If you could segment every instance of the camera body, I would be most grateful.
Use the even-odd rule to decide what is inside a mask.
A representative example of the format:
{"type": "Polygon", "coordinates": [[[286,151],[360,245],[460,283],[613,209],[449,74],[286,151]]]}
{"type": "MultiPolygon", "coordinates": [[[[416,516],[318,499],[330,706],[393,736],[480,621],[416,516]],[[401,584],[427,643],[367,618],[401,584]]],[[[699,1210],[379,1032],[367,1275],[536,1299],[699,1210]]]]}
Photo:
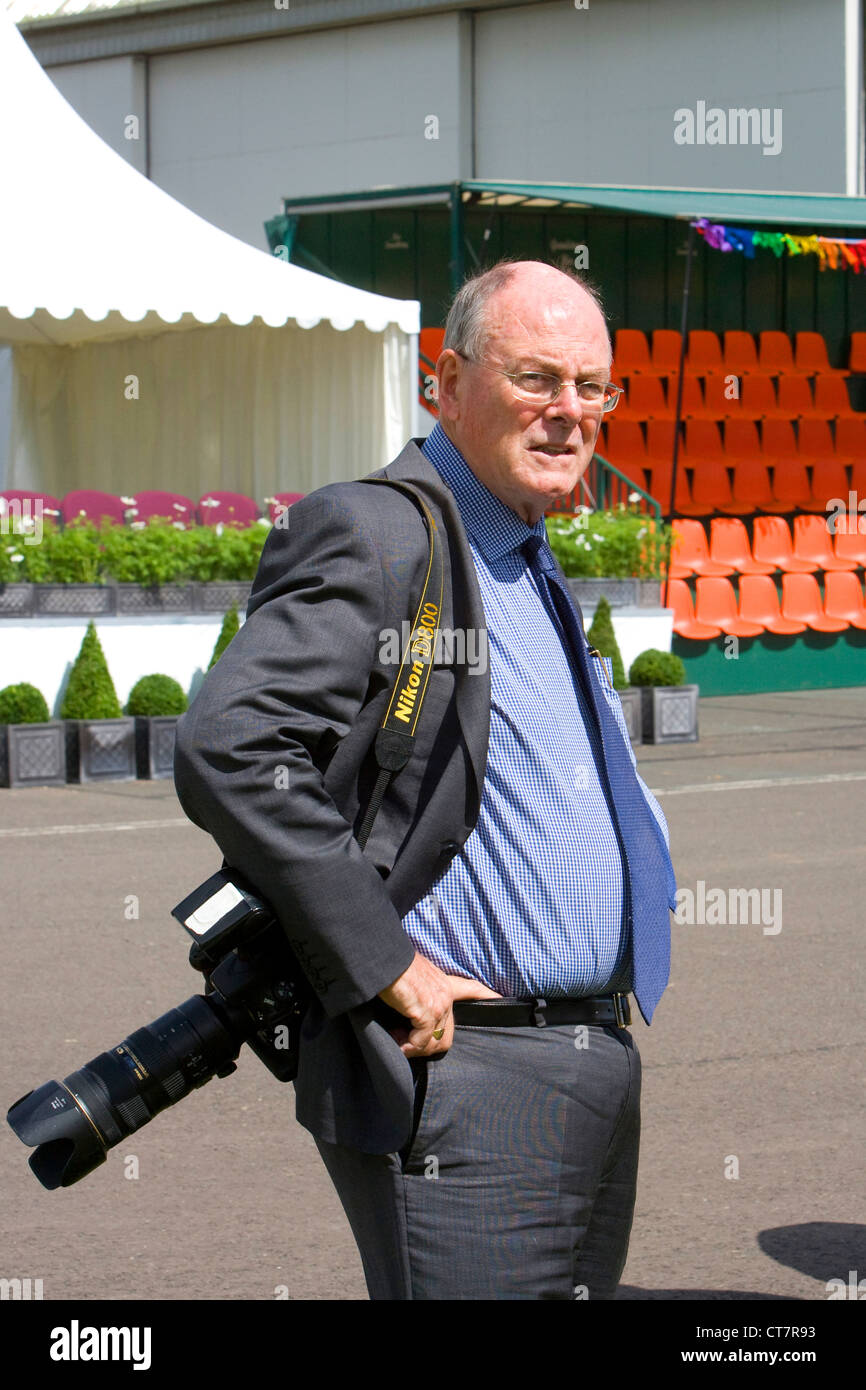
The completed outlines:
{"type": "Polygon", "coordinates": [[[172,913],[193,939],[189,962],[206,977],[205,995],[194,995],[60,1081],[50,1081],[25,1095],[7,1111],[7,1120],[22,1142],[34,1148],[28,1163],[40,1182],[49,1189],[71,1186],[105,1161],[109,1149],[215,1076],[224,1077],[236,1070],[235,1058],[246,1042],[277,1079],[288,1082],[297,1074],[299,1033],[311,990],[271,909],[248,888],[240,875],[224,866],[178,905],[172,913]]]}
{"type": "Polygon", "coordinates": [[[223,867],[173,909],[172,914],[193,939],[189,959],[191,965],[205,976],[207,1000],[213,1005],[219,1002],[230,1015],[245,1014],[253,1031],[243,1039],[279,1081],[290,1081],[297,1073],[298,1032],[311,992],[280,928],[267,904],[246,887],[237,872],[223,867]]]}

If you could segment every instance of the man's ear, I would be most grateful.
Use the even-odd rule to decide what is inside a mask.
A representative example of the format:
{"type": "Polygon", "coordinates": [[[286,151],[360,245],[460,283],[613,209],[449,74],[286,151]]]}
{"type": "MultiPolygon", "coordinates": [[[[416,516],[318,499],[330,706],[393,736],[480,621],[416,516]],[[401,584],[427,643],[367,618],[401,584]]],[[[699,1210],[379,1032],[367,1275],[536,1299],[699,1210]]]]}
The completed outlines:
{"type": "Polygon", "coordinates": [[[457,385],[463,365],[457,353],[452,349],[444,349],[437,362],[437,379],[438,383],[437,398],[440,416],[450,420],[457,420],[459,413],[457,397],[457,385]]]}

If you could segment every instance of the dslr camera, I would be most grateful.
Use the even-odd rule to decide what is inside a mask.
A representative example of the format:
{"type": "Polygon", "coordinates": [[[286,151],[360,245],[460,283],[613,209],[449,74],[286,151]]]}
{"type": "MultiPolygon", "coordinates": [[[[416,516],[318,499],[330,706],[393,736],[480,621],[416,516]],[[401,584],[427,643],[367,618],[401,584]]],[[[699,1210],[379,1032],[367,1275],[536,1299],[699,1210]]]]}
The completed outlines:
{"type": "Polygon", "coordinates": [[[213,1077],[232,1074],[241,1046],[246,1042],[280,1082],[296,1076],[298,1039],[303,1016],[312,993],[269,906],[247,888],[238,873],[224,866],[174,908],[172,914],[193,939],[189,963],[206,977],[205,994],[191,997],[60,1081],[49,1081],[21,1098],[7,1112],[8,1122],[23,1143],[35,1148],[28,1164],[47,1189],[71,1186],[105,1161],[108,1150],[213,1077]]]}

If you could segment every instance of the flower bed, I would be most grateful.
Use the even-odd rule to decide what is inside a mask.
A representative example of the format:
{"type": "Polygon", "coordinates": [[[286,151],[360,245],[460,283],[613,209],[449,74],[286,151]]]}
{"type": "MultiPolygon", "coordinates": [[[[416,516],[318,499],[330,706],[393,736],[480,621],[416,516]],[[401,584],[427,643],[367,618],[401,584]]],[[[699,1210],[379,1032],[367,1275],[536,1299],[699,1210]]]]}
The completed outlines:
{"type": "Polygon", "coordinates": [[[616,510],[592,513],[588,508],[583,508],[573,516],[549,516],[546,521],[550,546],[568,578],[592,578],[658,580],[662,576],[672,539],[671,528],[648,517],[634,506],[621,504],[616,510]]]}

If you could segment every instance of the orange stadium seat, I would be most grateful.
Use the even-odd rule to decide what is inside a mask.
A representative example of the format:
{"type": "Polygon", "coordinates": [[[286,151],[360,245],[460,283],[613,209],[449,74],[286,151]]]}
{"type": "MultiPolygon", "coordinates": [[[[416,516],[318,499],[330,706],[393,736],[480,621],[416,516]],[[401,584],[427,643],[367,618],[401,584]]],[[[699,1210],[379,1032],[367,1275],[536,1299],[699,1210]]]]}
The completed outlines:
{"type": "Polygon", "coordinates": [[[757,372],[759,368],[756,346],[752,333],[734,330],[724,332],[723,362],[726,374],[740,375],[751,372],[757,372]]]}
{"type": "Polygon", "coordinates": [[[794,556],[789,528],[784,518],[777,516],[755,517],[753,526],[752,553],[754,560],[761,564],[792,573],[811,573],[817,568],[815,564],[794,556]]]}
{"type": "Polygon", "coordinates": [[[765,330],[760,333],[758,358],[760,371],[773,375],[797,372],[790,339],[786,333],[773,330],[765,330]]]}
{"type": "Polygon", "coordinates": [[[817,581],[813,574],[795,573],[785,573],[783,577],[783,595],[781,608],[783,616],[795,622],[804,622],[813,630],[825,632],[840,632],[849,626],[847,620],[828,616],[825,611],[817,581]]]}
{"type": "Polygon", "coordinates": [[[696,620],[703,623],[720,627],[725,634],[743,637],[758,636],[763,629],[760,624],[740,618],[737,609],[737,601],[735,591],[729,579],[723,578],[698,578],[696,582],[697,599],[695,609],[696,620]]]}
{"type": "Polygon", "coordinates": [[[740,591],[739,614],[743,620],[757,623],[766,630],[778,635],[793,635],[807,630],[805,623],[782,617],[779,599],[775,581],[766,575],[743,575],[740,581],[740,591]]]}
{"type": "Polygon", "coordinates": [[[856,515],[852,513],[837,519],[835,523],[834,550],[836,557],[852,560],[857,567],[866,567],[866,511],[856,515]]]}
{"type": "Polygon", "coordinates": [[[818,414],[808,378],[804,376],[784,376],[779,379],[778,394],[779,413],[786,419],[795,419],[801,416],[814,416],[818,414]]]}
{"type": "Polygon", "coordinates": [[[721,344],[717,333],[705,330],[693,330],[689,333],[688,346],[687,371],[692,374],[701,375],[724,372],[721,344]]]}
{"type": "Polygon", "coordinates": [[[866,416],[861,412],[856,412],[852,409],[847,387],[843,379],[837,376],[822,376],[815,379],[815,412],[823,418],[859,418],[863,420],[866,416]]]}
{"type": "Polygon", "coordinates": [[[753,558],[746,528],[743,522],[737,518],[713,518],[711,523],[710,556],[711,561],[725,567],[724,573],[728,574],[733,571],[745,575],[760,575],[764,576],[774,573],[776,565],[758,562],[753,558]]]}
{"type": "Polygon", "coordinates": [[[715,576],[727,576],[735,571],[731,564],[717,562],[711,559],[708,549],[705,529],[700,521],[689,519],[675,518],[672,523],[674,542],[671,557],[670,576],[681,579],[697,574],[715,576]]]}
{"type": "Polygon", "coordinates": [[[688,586],[683,579],[671,578],[668,585],[667,604],[674,610],[673,629],[674,633],[687,639],[702,640],[713,638],[721,634],[721,627],[698,621],[695,617],[691,594],[688,586]]]}
{"type": "Polygon", "coordinates": [[[849,375],[848,369],[833,368],[830,364],[825,340],[820,333],[800,331],[795,334],[795,365],[800,371],[813,375],[822,373],[843,376],[849,375]]]}
{"type": "Polygon", "coordinates": [[[794,518],[793,543],[793,554],[795,558],[812,563],[812,568],[828,571],[836,570],[841,571],[856,569],[856,562],[834,554],[827,516],[809,515],[799,515],[794,518]]]}
{"type": "Polygon", "coordinates": [[[835,427],[835,448],[837,457],[851,463],[866,461],[866,418],[854,415],[837,419],[835,427]]]}
{"type": "Polygon", "coordinates": [[[647,373],[654,374],[646,335],[642,330],[626,329],[617,329],[615,336],[614,361],[618,372],[623,376],[628,376],[634,373],[647,373]]]}
{"type": "Polygon", "coordinates": [[[849,371],[854,374],[866,374],[866,332],[852,332],[849,359],[849,371]]]}
{"type": "Polygon", "coordinates": [[[660,375],[677,375],[679,371],[679,364],[682,340],[679,330],[658,329],[654,331],[652,337],[652,362],[655,369],[660,375]]]}
{"type": "Polygon", "coordinates": [[[830,572],[825,575],[825,591],[824,610],[828,617],[846,622],[856,628],[866,630],[866,605],[860,583],[856,576],[850,573],[830,572]]]}

